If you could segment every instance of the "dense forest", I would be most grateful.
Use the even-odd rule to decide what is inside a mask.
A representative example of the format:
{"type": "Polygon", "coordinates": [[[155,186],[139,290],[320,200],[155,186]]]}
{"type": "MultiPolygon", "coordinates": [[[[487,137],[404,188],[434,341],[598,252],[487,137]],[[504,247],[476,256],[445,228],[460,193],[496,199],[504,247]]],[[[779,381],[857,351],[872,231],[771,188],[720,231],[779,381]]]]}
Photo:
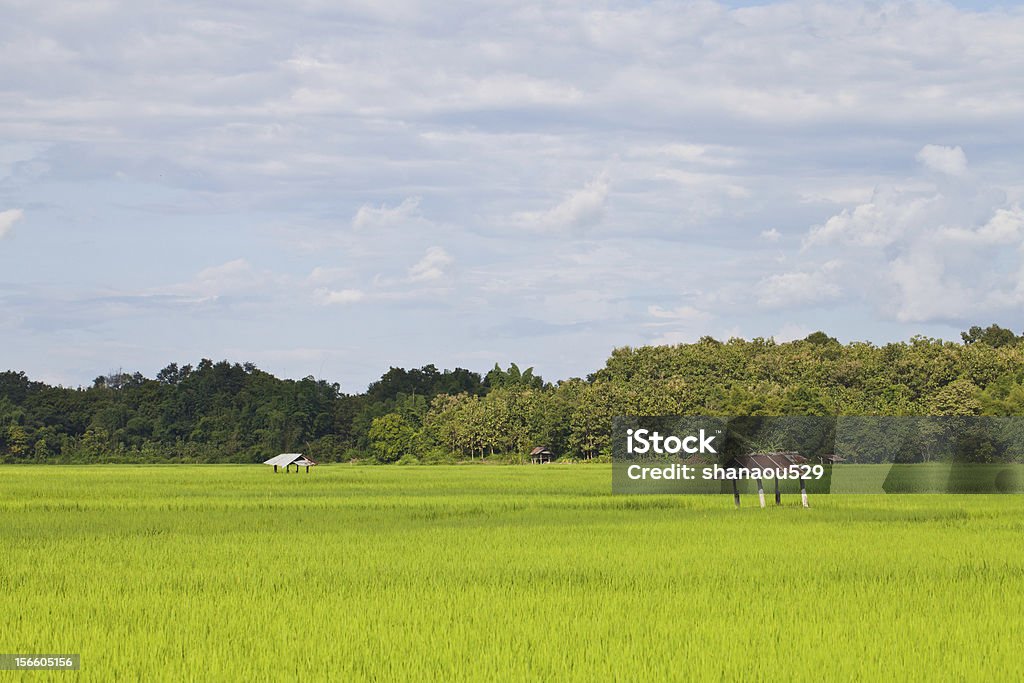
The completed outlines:
{"type": "Polygon", "coordinates": [[[319,461],[448,462],[455,460],[523,461],[533,446],[546,444],[561,459],[608,458],[613,415],[1024,415],[1024,337],[994,325],[962,333],[962,344],[922,337],[879,346],[864,342],[842,344],[820,331],[788,344],[765,339],[719,341],[706,336],[694,344],[615,349],[603,368],[587,377],[548,383],[528,369],[497,367],[484,375],[464,369],[438,371],[432,364],[418,369],[391,368],[362,394],[343,394],[339,385],[308,377],[301,380],[279,379],[253,365],[202,360],[196,366],[171,364],[152,378],[121,372],[99,377],[87,388],[50,387],[14,370],[0,373],[0,457],[6,462],[255,462],[281,452],[301,451],[319,461]]]}

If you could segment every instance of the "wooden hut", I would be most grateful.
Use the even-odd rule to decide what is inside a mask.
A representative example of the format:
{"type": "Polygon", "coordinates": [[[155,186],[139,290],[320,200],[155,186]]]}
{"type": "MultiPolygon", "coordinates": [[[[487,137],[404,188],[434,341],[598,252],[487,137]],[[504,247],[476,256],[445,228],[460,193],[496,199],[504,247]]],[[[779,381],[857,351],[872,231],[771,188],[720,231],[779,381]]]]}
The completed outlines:
{"type": "Polygon", "coordinates": [[[317,465],[318,463],[300,453],[284,453],[264,461],[264,464],[272,465],[276,474],[279,466],[284,466],[287,473],[290,469],[290,465],[295,465],[297,473],[300,467],[305,466],[307,474],[309,471],[309,467],[317,465]]]}
{"type": "Polygon", "coordinates": [[[539,446],[532,449],[530,453],[531,463],[535,464],[550,463],[553,459],[553,453],[547,446],[539,446]]]}
{"type": "MultiPolygon", "coordinates": [[[[725,465],[725,469],[735,469],[742,468],[764,470],[786,470],[793,465],[801,465],[808,462],[807,458],[794,451],[779,451],[781,452],[757,453],[737,456],[728,461],[725,465]]],[[[802,504],[805,508],[809,507],[805,479],[799,478],[802,504]]],[[[760,507],[765,508],[765,498],[762,478],[756,478],[760,507]]],[[[732,485],[736,508],[740,506],[740,497],[737,484],[737,480],[733,479],[732,485]]],[[[781,496],[777,474],[774,479],[775,487],[775,499],[776,505],[781,505],[781,496]]]]}

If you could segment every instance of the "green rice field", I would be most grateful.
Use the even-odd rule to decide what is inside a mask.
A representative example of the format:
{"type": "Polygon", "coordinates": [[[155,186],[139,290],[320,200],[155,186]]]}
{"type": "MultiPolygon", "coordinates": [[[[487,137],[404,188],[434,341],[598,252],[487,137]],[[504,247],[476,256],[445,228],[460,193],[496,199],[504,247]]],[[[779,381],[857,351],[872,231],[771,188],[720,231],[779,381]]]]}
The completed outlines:
{"type": "Polygon", "coordinates": [[[4,466],[0,479],[0,653],[81,654],[80,672],[1,672],[0,680],[169,680],[645,680],[1024,680],[1024,495],[811,495],[811,509],[802,509],[794,495],[762,511],[749,495],[737,511],[730,496],[612,496],[610,466],[554,465],[539,466],[320,466],[310,473],[275,474],[265,466],[4,466]]]}

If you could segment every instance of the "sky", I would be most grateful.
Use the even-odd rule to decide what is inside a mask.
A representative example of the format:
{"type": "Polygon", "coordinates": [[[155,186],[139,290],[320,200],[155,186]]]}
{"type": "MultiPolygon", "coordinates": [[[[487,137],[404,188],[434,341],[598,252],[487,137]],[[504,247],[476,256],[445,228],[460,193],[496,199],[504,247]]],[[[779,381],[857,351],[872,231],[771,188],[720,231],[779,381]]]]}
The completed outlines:
{"type": "Polygon", "coordinates": [[[554,381],[599,369],[614,347],[691,342],[702,336],[793,339],[821,329],[843,341],[885,343],[918,334],[955,340],[969,325],[995,323],[1024,331],[1024,9],[1014,3],[868,2],[414,2],[410,0],[154,2],[0,0],[0,366],[25,371],[31,378],[75,387],[114,370],[155,373],[170,362],[249,361],[282,377],[320,377],[357,392],[391,366],[488,367],[515,362],[554,381]]]}

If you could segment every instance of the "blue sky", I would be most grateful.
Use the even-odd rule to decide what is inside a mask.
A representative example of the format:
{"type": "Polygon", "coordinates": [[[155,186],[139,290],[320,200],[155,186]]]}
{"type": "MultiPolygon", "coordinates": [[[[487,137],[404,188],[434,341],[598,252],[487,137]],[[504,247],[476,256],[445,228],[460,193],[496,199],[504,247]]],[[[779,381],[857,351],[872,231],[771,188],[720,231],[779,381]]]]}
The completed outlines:
{"type": "Polygon", "coordinates": [[[119,367],[152,375],[169,362],[194,362],[203,357],[253,362],[281,376],[321,376],[357,392],[391,365],[485,368],[514,361],[551,379],[587,374],[617,346],[691,341],[703,335],[792,339],[821,328],[842,339],[881,342],[922,334],[952,338],[970,324],[993,322],[1024,330],[1024,183],[1020,163],[1024,133],[1024,11],[1010,3],[540,3],[296,2],[274,8],[255,2],[6,2],[0,5],[0,362],[37,378],[76,386],[119,367]]]}

